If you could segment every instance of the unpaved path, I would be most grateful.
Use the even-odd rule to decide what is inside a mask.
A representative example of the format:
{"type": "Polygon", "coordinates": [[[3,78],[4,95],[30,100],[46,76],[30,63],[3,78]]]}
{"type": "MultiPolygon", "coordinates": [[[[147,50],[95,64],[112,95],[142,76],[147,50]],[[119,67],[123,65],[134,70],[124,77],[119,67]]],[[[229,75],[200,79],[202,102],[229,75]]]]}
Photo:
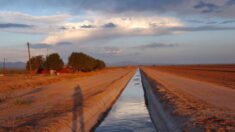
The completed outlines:
{"type": "Polygon", "coordinates": [[[128,81],[135,72],[135,68],[118,68],[112,70],[87,77],[79,78],[68,81],[60,82],[49,85],[36,88],[30,92],[24,93],[18,97],[7,101],[1,104],[0,105],[0,131],[84,131],[89,131],[94,124],[96,124],[97,120],[102,112],[105,112],[111,105],[123,88],[124,88],[128,81]]]}
{"type": "Polygon", "coordinates": [[[203,82],[186,78],[162,72],[157,70],[146,68],[144,71],[159,82],[165,85],[165,87],[166,87],[173,92],[179,93],[180,94],[184,94],[198,99],[207,102],[207,103],[217,107],[227,108],[235,111],[235,90],[220,86],[210,83],[203,82]]]}
{"type": "Polygon", "coordinates": [[[210,83],[199,81],[172,74],[166,73],[150,67],[142,67],[144,74],[146,74],[148,79],[151,84],[157,98],[162,104],[165,112],[171,113],[171,115],[177,122],[181,122],[181,129],[188,129],[194,131],[200,131],[200,128],[205,131],[208,130],[215,130],[224,131],[226,130],[231,131],[235,131],[235,90],[230,88],[225,87],[210,83]]]}

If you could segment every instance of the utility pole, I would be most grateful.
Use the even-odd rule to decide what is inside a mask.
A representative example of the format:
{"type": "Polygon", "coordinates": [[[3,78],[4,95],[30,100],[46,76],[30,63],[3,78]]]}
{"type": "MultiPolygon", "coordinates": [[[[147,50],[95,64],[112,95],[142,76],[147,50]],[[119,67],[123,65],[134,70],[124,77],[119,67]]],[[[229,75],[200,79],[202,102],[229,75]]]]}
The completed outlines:
{"type": "Polygon", "coordinates": [[[29,59],[28,64],[29,62],[29,68],[30,74],[32,69],[31,64],[31,59],[30,61],[31,57],[30,52],[30,47],[29,42],[27,42],[28,52],[29,59]]]}
{"type": "Polygon", "coordinates": [[[47,47],[46,53],[46,57],[48,57],[48,49],[47,47]]]}
{"type": "Polygon", "coordinates": [[[47,59],[48,59],[48,49],[47,47],[46,56],[46,68],[44,68],[48,70],[48,63],[49,63],[47,59]]]}
{"type": "Polygon", "coordinates": [[[6,58],[4,58],[3,69],[3,74],[7,73],[6,72],[6,63],[5,65],[6,61],[6,58]]]}
{"type": "Polygon", "coordinates": [[[3,68],[2,66],[3,70],[2,68],[2,73],[5,74],[6,64],[5,66],[6,58],[3,58],[3,68]]]}

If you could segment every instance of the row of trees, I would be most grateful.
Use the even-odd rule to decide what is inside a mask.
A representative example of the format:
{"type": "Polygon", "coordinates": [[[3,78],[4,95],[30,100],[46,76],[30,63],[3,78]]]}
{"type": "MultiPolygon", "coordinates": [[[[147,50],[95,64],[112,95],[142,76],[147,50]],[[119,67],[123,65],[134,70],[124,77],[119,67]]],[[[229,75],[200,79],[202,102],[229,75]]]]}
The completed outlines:
{"type": "MultiPolygon", "coordinates": [[[[94,58],[81,52],[73,52],[70,56],[68,60],[68,65],[66,66],[70,68],[74,71],[82,71],[86,72],[98,69],[101,69],[106,67],[105,62],[101,60],[97,59],[94,58]]],[[[51,54],[45,58],[42,56],[41,55],[32,57],[30,60],[31,68],[34,70],[42,69],[53,70],[58,70],[63,68],[64,67],[64,63],[58,53],[55,53],[51,54]]],[[[26,69],[27,67],[28,71],[30,68],[29,61],[27,61],[26,69]]]]}

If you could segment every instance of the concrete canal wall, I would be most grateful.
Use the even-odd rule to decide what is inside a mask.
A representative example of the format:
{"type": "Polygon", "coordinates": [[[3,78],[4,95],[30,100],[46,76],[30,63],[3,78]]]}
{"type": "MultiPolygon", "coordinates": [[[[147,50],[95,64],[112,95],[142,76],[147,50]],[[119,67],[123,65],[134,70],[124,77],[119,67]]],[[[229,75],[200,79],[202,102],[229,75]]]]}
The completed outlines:
{"type": "MultiPolygon", "coordinates": [[[[161,100],[159,96],[155,93],[154,92],[154,88],[151,83],[149,79],[143,71],[141,69],[141,73],[142,83],[144,88],[146,104],[149,111],[150,116],[155,127],[158,132],[181,132],[182,130],[181,126],[180,128],[180,123],[175,120],[171,115],[170,110],[165,110],[163,104],[159,101],[161,100]]],[[[161,87],[160,85],[157,87],[161,87]]]]}

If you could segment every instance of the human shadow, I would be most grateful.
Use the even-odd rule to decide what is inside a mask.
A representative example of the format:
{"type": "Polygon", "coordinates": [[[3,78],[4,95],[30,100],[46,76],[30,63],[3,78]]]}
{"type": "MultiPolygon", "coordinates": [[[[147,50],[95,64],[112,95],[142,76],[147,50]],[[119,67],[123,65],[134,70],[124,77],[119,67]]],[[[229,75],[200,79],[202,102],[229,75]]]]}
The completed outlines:
{"type": "Polygon", "coordinates": [[[72,114],[73,112],[72,119],[72,132],[85,132],[84,116],[83,113],[83,98],[82,91],[80,87],[81,86],[78,86],[74,88],[73,101],[72,114]],[[80,123],[80,129],[78,129],[78,123],[80,123]]]}

